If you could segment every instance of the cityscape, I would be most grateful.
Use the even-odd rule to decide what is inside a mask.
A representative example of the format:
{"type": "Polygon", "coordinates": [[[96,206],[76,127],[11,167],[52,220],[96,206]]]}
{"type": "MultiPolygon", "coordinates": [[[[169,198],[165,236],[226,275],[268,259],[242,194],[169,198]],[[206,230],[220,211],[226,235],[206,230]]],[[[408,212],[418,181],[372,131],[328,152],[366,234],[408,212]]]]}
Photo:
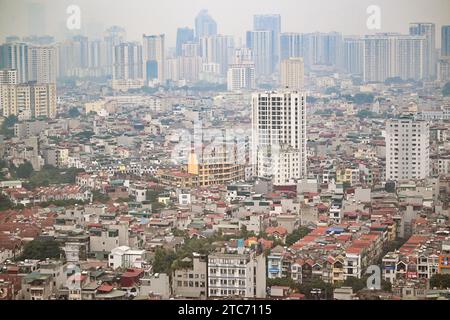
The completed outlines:
{"type": "Polygon", "coordinates": [[[316,0],[323,6],[342,1],[341,24],[309,13],[308,1],[262,0],[260,8],[251,0],[239,7],[238,2],[200,1],[119,1],[109,9],[103,0],[90,1],[22,0],[0,2],[0,300],[397,300],[450,300],[450,2],[432,0],[428,13],[385,2],[316,0]]]}

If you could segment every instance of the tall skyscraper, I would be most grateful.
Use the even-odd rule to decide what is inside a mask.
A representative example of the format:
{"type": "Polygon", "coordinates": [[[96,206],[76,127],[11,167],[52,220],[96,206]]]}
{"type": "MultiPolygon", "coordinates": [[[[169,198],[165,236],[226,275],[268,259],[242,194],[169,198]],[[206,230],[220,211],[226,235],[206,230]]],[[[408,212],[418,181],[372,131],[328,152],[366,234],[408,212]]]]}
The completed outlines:
{"type": "Polygon", "coordinates": [[[405,80],[413,79],[418,80],[424,78],[425,74],[424,69],[425,49],[425,37],[421,36],[413,36],[393,34],[381,34],[377,35],[364,37],[364,64],[363,77],[365,82],[382,82],[389,78],[399,77],[405,80]]]}
{"type": "Polygon", "coordinates": [[[444,57],[450,57],[450,25],[446,25],[448,26],[442,26],[441,33],[441,56],[444,57]]]}
{"type": "Polygon", "coordinates": [[[303,90],[304,84],[304,63],[303,58],[289,58],[281,61],[280,74],[280,84],[283,89],[287,88],[293,90],[303,90]]]}
{"type": "Polygon", "coordinates": [[[207,10],[201,10],[199,14],[197,16],[195,20],[195,36],[198,41],[201,37],[205,37],[212,36],[217,34],[217,24],[214,20],[209,14],[207,10]]]}
{"type": "Polygon", "coordinates": [[[177,29],[176,48],[176,55],[181,57],[182,53],[182,48],[183,44],[194,41],[194,30],[190,28],[186,27],[187,28],[179,28],[177,29]]]}
{"type": "Polygon", "coordinates": [[[232,36],[222,35],[216,35],[200,38],[200,45],[201,55],[205,63],[216,63],[220,65],[220,74],[224,76],[227,72],[229,64],[233,61],[234,45],[234,40],[232,36]]]}
{"type": "Polygon", "coordinates": [[[33,46],[29,48],[29,80],[42,84],[56,83],[57,73],[57,62],[58,60],[57,55],[57,51],[55,46],[33,46]]]}
{"type": "Polygon", "coordinates": [[[159,84],[163,84],[165,80],[164,65],[165,67],[165,35],[163,34],[161,35],[151,35],[149,36],[143,35],[143,49],[144,71],[144,78],[148,81],[157,80],[159,84]]]}
{"type": "Polygon", "coordinates": [[[300,179],[307,176],[306,127],[306,99],[305,94],[295,91],[284,90],[277,92],[256,93],[252,97],[252,160],[255,175],[259,177],[272,177],[274,184],[280,185],[292,182],[293,179],[300,179]]]}
{"type": "Polygon", "coordinates": [[[77,36],[73,37],[75,51],[77,62],[80,68],[87,68],[89,65],[89,42],[88,37],[82,36],[77,36]]]}
{"type": "Polygon", "coordinates": [[[141,87],[143,84],[144,75],[143,68],[142,45],[136,42],[125,42],[114,47],[113,82],[113,88],[118,90],[136,87],[141,87]]]}
{"type": "Polygon", "coordinates": [[[415,80],[421,80],[424,76],[425,45],[426,47],[425,38],[422,36],[397,36],[396,56],[396,60],[397,68],[396,72],[401,79],[408,80],[412,79],[415,80]]]}
{"type": "Polygon", "coordinates": [[[313,65],[325,65],[339,67],[343,66],[343,42],[342,35],[337,32],[332,32],[330,33],[314,33],[306,35],[306,43],[305,55],[310,63],[313,65]]]}
{"type": "Polygon", "coordinates": [[[3,116],[6,117],[13,115],[18,116],[20,120],[26,120],[41,117],[56,118],[56,84],[46,84],[28,83],[26,84],[12,84],[0,85],[0,107],[3,111],[3,116]]]}
{"type": "Polygon", "coordinates": [[[293,57],[303,57],[304,59],[307,57],[306,53],[307,45],[306,41],[307,41],[305,34],[297,33],[281,33],[280,36],[280,59],[283,60],[293,57]]]}
{"type": "Polygon", "coordinates": [[[386,180],[391,180],[396,181],[414,179],[423,179],[429,176],[430,169],[429,166],[429,139],[430,129],[428,121],[415,120],[410,116],[402,116],[401,118],[388,120],[386,126],[386,180]]]}
{"type": "Polygon", "coordinates": [[[426,42],[425,40],[424,69],[424,78],[435,78],[436,74],[436,65],[437,61],[436,56],[436,40],[435,23],[411,23],[409,29],[410,35],[417,36],[425,36],[426,42]]]}
{"type": "Polygon", "coordinates": [[[272,57],[273,68],[276,69],[280,60],[280,44],[281,22],[281,16],[278,14],[268,14],[264,15],[254,15],[254,31],[272,31],[273,48],[272,57]]]}
{"type": "Polygon", "coordinates": [[[13,69],[17,70],[17,79],[18,83],[23,83],[27,82],[29,77],[28,75],[29,69],[28,71],[29,58],[28,45],[24,43],[8,43],[0,46],[0,69],[13,69]]]}
{"type": "Polygon", "coordinates": [[[106,44],[106,58],[107,74],[112,75],[113,71],[113,58],[115,47],[126,40],[126,32],[124,28],[117,26],[112,26],[105,31],[105,35],[104,39],[106,44]]]}
{"type": "Polygon", "coordinates": [[[90,75],[99,77],[100,76],[104,76],[108,75],[107,62],[107,43],[103,40],[95,40],[89,42],[89,46],[88,65],[90,75]]]}
{"type": "Polygon", "coordinates": [[[246,41],[247,47],[251,49],[253,53],[253,59],[255,63],[255,71],[257,77],[264,76],[270,76],[273,72],[273,31],[247,31],[246,41]]]}
{"type": "Polygon", "coordinates": [[[362,75],[364,66],[364,40],[359,37],[352,38],[344,38],[344,69],[349,73],[355,75],[362,75]]]}

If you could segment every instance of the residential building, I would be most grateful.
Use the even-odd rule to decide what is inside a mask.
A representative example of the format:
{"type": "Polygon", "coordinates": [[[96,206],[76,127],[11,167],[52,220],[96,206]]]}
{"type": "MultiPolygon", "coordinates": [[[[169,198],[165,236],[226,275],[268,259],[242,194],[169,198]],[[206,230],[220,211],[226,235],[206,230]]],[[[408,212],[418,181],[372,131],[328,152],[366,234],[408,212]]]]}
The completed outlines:
{"type": "Polygon", "coordinates": [[[255,69],[256,77],[264,76],[268,76],[272,74],[274,70],[273,60],[273,48],[274,44],[273,31],[248,31],[246,37],[246,46],[252,50],[253,56],[253,60],[255,64],[255,69]]]}
{"type": "Polygon", "coordinates": [[[411,117],[406,116],[395,119],[387,120],[386,133],[386,179],[394,181],[416,179],[423,179],[429,176],[430,169],[429,162],[429,140],[430,130],[428,122],[421,120],[415,120],[411,117]]]}
{"type": "Polygon", "coordinates": [[[28,75],[28,81],[35,81],[39,84],[55,84],[57,76],[57,51],[55,46],[34,46],[30,47],[29,46],[28,63],[29,70],[28,75]]]}
{"type": "Polygon", "coordinates": [[[17,70],[17,83],[24,83],[29,81],[29,51],[28,44],[22,43],[15,42],[11,43],[7,43],[0,46],[0,69],[17,70]]]}
{"type": "Polygon", "coordinates": [[[113,269],[123,268],[127,269],[130,268],[142,268],[145,263],[145,250],[132,249],[126,246],[121,246],[113,249],[111,251],[108,258],[108,266],[113,269]]]}
{"type": "Polygon", "coordinates": [[[15,115],[24,120],[32,119],[40,117],[55,118],[57,113],[56,106],[56,84],[48,84],[26,83],[28,84],[6,85],[0,85],[0,109],[3,109],[3,116],[15,115]]]}
{"type": "Polygon", "coordinates": [[[286,91],[260,93],[254,94],[252,98],[252,161],[255,175],[261,177],[272,177],[275,184],[283,184],[291,182],[294,179],[301,179],[306,177],[306,162],[307,158],[306,151],[306,99],[305,94],[297,91],[286,91]]]}
{"type": "Polygon", "coordinates": [[[208,298],[230,297],[249,298],[266,298],[266,262],[264,254],[258,254],[253,251],[248,252],[236,253],[213,253],[208,256],[208,298]]]}
{"type": "Polygon", "coordinates": [[[424,71],[423,77],[429,79],[434,79],[436,76],[436,38],[435,23],[426,23],[420,22],[418,23],[410,23],[409,27],[409,31],[410,35],[415,36],[421,36],[425,37],[424,52],[424,61],[423,65],[424,71]]]}
{"type": "Polygon", "coordinates": [[[281,88],[285,89],[298,90],[303,90],[304,86],[304,65],[303,58],[290,58],[282,61],[281,60],[280,76],[280,80],[281,88]]]}
{"type": "Polygon", "coordinates": [[[205,299],[207,295],[207,263],[208,261],[206,256],[197,253],[193,253],[193,257],[184,259],[181,262],[179,268],[176,269],[173,274],[172,287],[173,295],[185,298],[193,298],[198,299],[202,298],[205,299]]]}
{"type": "Polygon", "coordinates": [[[143,60],[144,64],[143,71],[145,81],[156,81],[161,84],[164,84],[165,78],[165,35],[164,34],[160,35],[143,35],[143,60]]]}

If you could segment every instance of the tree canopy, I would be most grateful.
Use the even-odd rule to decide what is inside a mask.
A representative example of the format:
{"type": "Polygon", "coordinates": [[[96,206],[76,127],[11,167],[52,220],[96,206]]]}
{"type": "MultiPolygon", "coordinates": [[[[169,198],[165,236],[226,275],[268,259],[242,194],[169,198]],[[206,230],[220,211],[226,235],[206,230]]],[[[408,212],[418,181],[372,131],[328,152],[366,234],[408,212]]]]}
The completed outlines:
{"type": "Polygon", "coordinates": [[[294,230],[291,234],[287,235],[286,240],[286,245],[289,246],[293,245],[296,242],[307,235],[311,231],[309,228],[302,226],[299,228],[294,230]]]}
{"type": "Polygon", "coordinates": [[[436,274],[432,276],[430,280],[430,286],[431,288],[446,289],[450,288],[450,274],[436,274]]]}
{"type": "Polygon", "coordinates": [[[30,259],[45,260],[46,258],[55,259],[59,259],[62,253],[62,251],[59,246],[58,242],[54,240],[43,240],[35,239],[25,245],[22,255],[20,257],[21,260],[26,259],[30,259]]]}
{"type": "Polygon", "coordinates": [[[442,94],[445,96],[450,96],[450,82],[447,82],[444,86],[442,90],[442,94]]]}

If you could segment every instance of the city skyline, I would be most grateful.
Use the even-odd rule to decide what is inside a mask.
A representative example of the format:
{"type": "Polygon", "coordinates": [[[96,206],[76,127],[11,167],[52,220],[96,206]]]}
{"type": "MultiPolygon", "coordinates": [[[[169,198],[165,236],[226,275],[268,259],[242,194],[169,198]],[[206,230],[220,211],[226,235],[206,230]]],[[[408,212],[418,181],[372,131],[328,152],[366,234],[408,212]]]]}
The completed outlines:
{"type": "Polygon", "coordinates": [[[29,29],[42,31],[46,34],[55,35],[59,40],[66,35],[84,34],[92,38],[102,37],[106,29],[113,25],[119,25],[126,29],[129,40],[136,41],[140,40],[143,34],[166,34],[168,47],[175,47],[177,28],[195,28],[195,18],[200,11],[205,9],[217,23],[218,34],[232,35],[238,43],[245,43],[245,32],[253,29],[253,16],[261,14],[281,14],[281,32],[298,32],[302,33],[338,31],[345,35],[361,35],[388,32],[408,33],[409,22],[431,22],[436,24],[436,44],[440,48],[440,38],[441,26],[450,23],[447,19],[446,12],[450,12],[450,2],[443,0],[434,0],[427,2],[398,0],[392,5],[392,1],[380,0],[377,4],[381,10],[381,30],[369,30],[366,25],[369,15],[366,11],[373,1],[365,0],[350,0],[338,1],[322,0],[313,2],[285,0],[277,1],[270,0],[256,1],[251,0],[240,3],[236,11],[236,1],[218,2],[203,0],[185,1],[171,0],[161,3],[137,0],[128,1],[126,9],[123,3],[107,3],[103,0],[91,1],[80,0],[74,1],[64,0],[55,2],[51,0],[0,2],[0,39],[11,35],[24,36],[30,35],[29,29]],[[81,32],[69,32],[65,26],[68,15],[66,10],[69,5],[78,5],[81,11],[81,32]],[[28,19],[27,14],[18,14],[27,11],[33,10],[35,15],[33,19],[28,19]],[[45,25],[39,24],[39,16],[45,17],[45,25]],[[236,18],[243,23],[236,24],[231,22],[236,18]],[[322,17],[319,19],[312,18],[318,16],[322,17]],[[97,15],[102,12],[101,18],[97,15]],[[181,16],[176,12],[182,12],[181,16]],[[127,14],[123,14],[125,9],[127,14]]]}
{"type": "Polygon", "coordinates": [[[213,300],[234,309],[229,315],[278,316],[277,300],[450,300],[450,16],[450,0],[413,1],[325,0],[308,1],[278,0],[219,1],[193,0],[142,1],[25,0],[12,3],[0,2],[0,300],[171,300],[164,314],[208,316],[220,313],[213,307],[170,307],[181,300],[198,300],[206,306],[213,300]]]}

